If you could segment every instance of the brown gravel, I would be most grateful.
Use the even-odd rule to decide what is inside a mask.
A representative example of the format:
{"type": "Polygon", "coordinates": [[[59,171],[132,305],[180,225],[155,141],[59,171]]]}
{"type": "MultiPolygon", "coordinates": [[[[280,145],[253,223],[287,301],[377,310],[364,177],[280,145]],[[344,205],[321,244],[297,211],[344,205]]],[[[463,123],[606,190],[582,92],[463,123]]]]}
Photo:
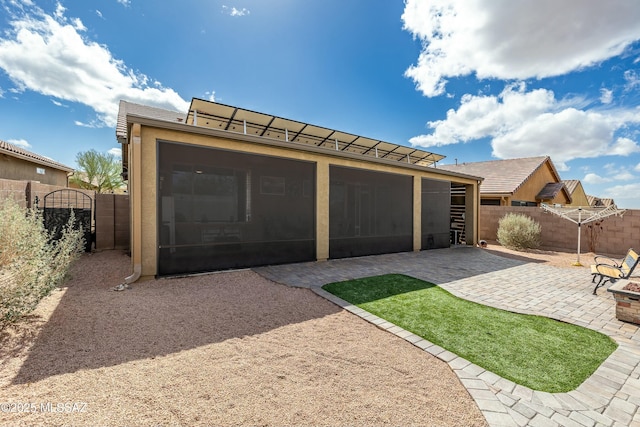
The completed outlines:
{"type": "Polygon", "coordinates": [[[129,258],[121,252],[109,251],[84,256],[73,268],[71,281],[41,302],[35,313],[16,327],[3,331],[0,336],[0,402],[11,402],[10,410],[36,409],[35,413],[0,413],[0,425],[17,425],[358,425],[483,426],[487,424],[470,396],[447,365],[406,342],[355,317],[305,289],[295,289],[273,283],[248,270],[176,279],[154,280],[134,284],[132,289],[121,293],[110,290],[129,273],[129,258]],[[47,405],[68,404],[69,413],[40,412],[47,405]]]}
{"type": "MultiPolygon", "coordinates": [[[[517,259],[529,262],[543,263],[557,267],[570,268],[575,268],[580,266],[573,265],[577,262],[577,251],[569,252],[551,250],[539,249],[523,251],[519,251],[511,250],[494,243],[490,242],[487,246],[486,250],[496,255],[517,259]]],[[[584,268],[588,268],[594,261],[594,252],[580,253],[580,262],[584,268]]]]}

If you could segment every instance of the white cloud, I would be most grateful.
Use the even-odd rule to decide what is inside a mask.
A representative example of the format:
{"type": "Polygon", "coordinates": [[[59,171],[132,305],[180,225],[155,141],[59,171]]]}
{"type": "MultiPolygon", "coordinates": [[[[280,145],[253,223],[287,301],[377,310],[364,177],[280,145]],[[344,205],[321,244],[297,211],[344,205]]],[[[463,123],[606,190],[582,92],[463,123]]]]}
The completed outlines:
{"type": "Polygon", "coordinates": [[[96,10],[96,15],[101,18],[103,18],[103,15],[100,10],[96,10]]]}
{"type": "Polygon", "coordinates": [[[116,157],[122,157],[122,152],[121,148],[112,148],[108,150],[108,153],[116,157]]]}
{"type": "Polygon", "coordinates": [[[600,97],[600,101],[604,104],[610,104],[613,100],[613,91],[605,88],[601,88],[600,91],[601,95],[600,97]]]}
{"type": "Polygon", "coordinates": [[[205,96],[206,95],[208,100],[212,102],[214,102],[216,101],[215,96],[215,91],[210,91],[205,92],[205,96]]]}
{"type": "Polygon", "coordinates": [[[634,167],[634,171],[640,172],[640,163],[638,164],[634,167]]]}
{"type": "Polygon", "coordinates": [[[527,2],[516,2],[509,0],[406,0],[403,16],[404,28],[423,42],[423,49],[416,63],[405,72],[426,96],[438,96],[445,92],[447,79],[474,74],[480,79],[496,78],[509,80],[558,76],[593,65],[620,54],[633,41],[640,39],[640,3],[636,0],[619,0],[614,6],[601,0],[542,0],[527,2]]]}
{"type": "Polygon", "coordinates": [[[231,16],[236,17],[240,17],[245,16],[250,14],[250,10],[246,9],[247,8],[238,9],[235,7],[229,7],[223,4],[222,8],[222,12],[231,16]]]}
{"type": "Polygon", "coordinates": [[[99,128],[104,127],[104,123],[97,121],[93,121],[89,123],[87,123],[76,120],[74,123],[76,126],[88,128],[99,128]]]}
{"type": "Polygon", "coordinates": [[[131,4],[131,0],[118,0],[116,1],[124,6],[129,6],[131,4]]]}
{"type": "Polygon", "coordinates": [[[619,137],[616,141],[611,147],[609,154],[614,155],[628,156],[633,153],[640,152],[640,148],[636,142],[628,138],[624,137],[619,137]]]}
{"type": "Polygon", "coordinates": [[[623,170],[618,173],[617,173],[612,176],[613,180],[620,181],[628,181],[636,179],[635,175],[634,175],[630,172],[626,170],[623,170]]]}
{"type": "Polygon", "coordinates": [[[54,13],[55,18],[58,19],[64,19],[64,13],[66,10],[66,8],[62,6],[62,4],[58,2],[57,4],[56,2],[56,9],[54,13]]]}
{"type": "Polygon", "coordinates": [[[605,189],[606,196],[615,199],[616,204],[620,205],[619,200],[638,199],[638,195],[640,194],[640,183],[636,183],[632,184],[618,185],[605,189]]]}
{"type": "Polygon", "coordinates": [[[27,149],[31,148],[31,144],[27,143],[29,142],[23,139],[10,139],[6,141],[21,148],[27,149]]]}
{"type": "Polygon", "coordinates": [[[59,4],[53,17],[35,7],[26,14],[12,17],[11,30],[0,36],[0,66],[16,87],[12,90],[17,92],[32,91],[61,100],[82,103],[92,108],[97,113],[97,121],[100,125],[115,126],[119,100],[124,99],[128,101],[185,112],[189,104],[172,89],[164,87],[156,82],[148,85],[148,77],[128,68],[122,61],[114,58],[108,48],[88,39],[81,34],[86,29],[79,19],[68,19],[64,17],[64,8],[59,4]]]}
{"type": "Polygon", "coordinates": [[[638,74],[635,70],[626,70],[624,73],[624,78],[626,83],[625,85],[625,89],[628,90],[632,90],[639,86],[640,86],[640,77],[638,74]]]}
{"type": "Polygon", "coordinates": [[[602,177],[594,173],[589,173],[587,174],[586,174],[582,181],[585,183],[590,184],[600,184],[604,183],[609,182],[612,180],[609,178],[602,177]]]}
{"type": "Polygon", "coordinates": [[[527,92],[524,83],[508,85],[499,96],[479,95],[463,95],[459,109],[447,111],[446,119],[428,122],[427,126],[432,129],[431,133],[410,138],[410,143],[415,146],[431,147],[462,143],[484,138],[490,138],[494,157],[509,158],[549,155],[559,169],[567,170],[566,162],[576,158],[590,158],[606,155],[627,155],[640,151],[638,144],[629,138],[616,136],[616,132],[622,132],[627,124],[640,123],[640,110],[583,111],[575,107],[584,104],[583,99],[556,100],[553,92],[544,88],[527,92]]]}

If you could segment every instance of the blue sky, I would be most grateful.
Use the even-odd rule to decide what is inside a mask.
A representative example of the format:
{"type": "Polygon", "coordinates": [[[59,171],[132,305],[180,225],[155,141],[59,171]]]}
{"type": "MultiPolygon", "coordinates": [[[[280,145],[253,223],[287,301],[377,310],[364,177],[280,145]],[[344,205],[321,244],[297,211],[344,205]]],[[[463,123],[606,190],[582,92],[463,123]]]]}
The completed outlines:
{"type": "Polygon", "coordinates": [[[0,138],[73,167],[77,152],[93,149],[119,153],[115,137],[115,122],[119,99],[185,112],[193,96],[405,145],[415,145],[448,157],[441,164],[550,155],[563,179],[580,179],[588,194],[614,198],[619,207],[640,209],[640,3],[636,0],[521,0],[409,0],[403,1],[183,0],[179,2],[140,0],[66,1],[0,0],[0,138]]]}

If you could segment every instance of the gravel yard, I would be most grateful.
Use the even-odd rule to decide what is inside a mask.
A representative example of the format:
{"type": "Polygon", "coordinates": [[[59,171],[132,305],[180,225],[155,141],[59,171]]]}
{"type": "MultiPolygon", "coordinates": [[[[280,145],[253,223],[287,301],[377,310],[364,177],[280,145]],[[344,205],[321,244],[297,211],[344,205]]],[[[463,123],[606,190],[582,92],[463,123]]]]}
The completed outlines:
{"type": "Polygon", "coordinates": [[[475,404],[448,365],[404,341],[344,311],[306,289],[294,289],[268,281],[251,271],[237,271],[175,279],[152,280],[134,284],[131,290],[120,292],[111,291],[129,272],[129,258],[119,250],[85,255],[75,266],[65,288],[46,298],[25,322],[0,334],[0,402],[14,403],[0,409],[12,411],[31,409],[31,413],[3,412],[0,417],[1,425],[322,425],[483,426],[487,424],[475,404]],[[60,409],[61,413],[41,411],[60,409]]]}

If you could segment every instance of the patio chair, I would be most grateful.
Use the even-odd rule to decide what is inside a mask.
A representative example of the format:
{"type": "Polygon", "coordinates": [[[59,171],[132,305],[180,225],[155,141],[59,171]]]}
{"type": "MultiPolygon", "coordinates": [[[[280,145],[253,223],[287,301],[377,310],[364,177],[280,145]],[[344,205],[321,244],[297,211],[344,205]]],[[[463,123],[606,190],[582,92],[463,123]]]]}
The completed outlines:
{"type": "Polygon", "coordinates": [[[631,275],[638,264],[640,257],[634,250],[633,248],[630,248],[626,255],[622,260],[618,260],[603,256],[597,256],[593,258],[596,263],[597,264],[591,265],[592,283],[595,283],[595,278],[600,277],[593,291],[594,296],[598,288],[605,285],[607,281],[614,282],[619,279],[628,279],[631,275]]]}

